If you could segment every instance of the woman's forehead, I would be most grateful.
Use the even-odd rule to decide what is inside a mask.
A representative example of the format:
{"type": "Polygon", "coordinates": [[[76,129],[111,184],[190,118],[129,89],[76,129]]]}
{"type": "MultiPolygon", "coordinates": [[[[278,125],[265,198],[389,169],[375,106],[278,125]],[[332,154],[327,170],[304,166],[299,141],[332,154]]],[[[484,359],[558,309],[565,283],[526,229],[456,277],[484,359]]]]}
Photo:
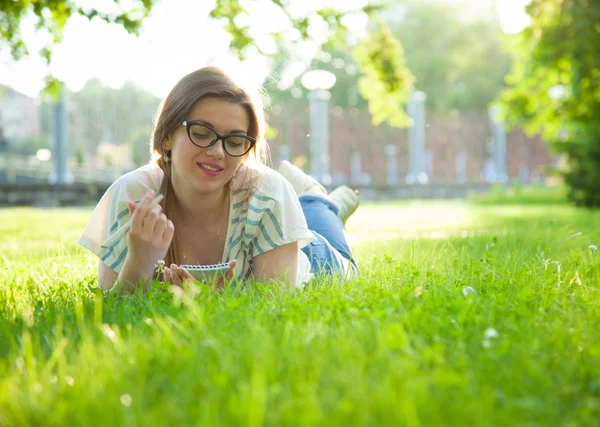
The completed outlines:
{"type": "Polygon", "coordinates": [[[206,97],[197,101],[192,108],[189,115],[186,119],[202,121],[213,127],[220,133],[226,133],[234,130],[243,131],[248,131],[250,124],[250,118],[247,109],[242,105],[231,100],[214,97],[206,97]]]}

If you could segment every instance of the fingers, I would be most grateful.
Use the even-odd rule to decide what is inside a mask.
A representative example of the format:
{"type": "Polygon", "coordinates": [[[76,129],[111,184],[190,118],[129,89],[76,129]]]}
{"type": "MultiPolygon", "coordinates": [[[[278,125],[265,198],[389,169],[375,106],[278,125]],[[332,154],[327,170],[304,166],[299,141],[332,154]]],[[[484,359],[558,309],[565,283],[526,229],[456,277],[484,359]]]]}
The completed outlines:
{"type": "Polygon", "coordinates": [[[169,247],[174,236],[174,225],[172,221],[171,220],[167,220],[166,227],[163,233],[162,238],[163,247],[169,247]]]}
{"type": "Polygon", "coordinates": [[[168,269],[169,271],[170,283],[174,285],[181,286],[182,286],[182,282],[181,278],[178,273],[178,266],[175,264],[171,264],[170,268],[168,269]]]}
{"type": "Polygon", "coordinates": [[[229,262],[229,270],[226,272],[225,277],[226,280],[232,280],[233,276],[234,276],[234,272],[237,261],[234,259],[229,262]]]}
{"type": "MultiPolygon", "coordinates": [[[[155,195],[154,191],[148,191],[144,196],[138,205],[134,210],[132,217],[131,226],[131,232],[140,235],[142,234],[143,227],[144,223],[143,222],[148,212],[151,203],[155,195]]],[[[131,212],[132,209],[131,204],[129,207],[131,212]]]]}
{"type": "Polygon", "coordinates": [[[166,267],[163,273],[165,282],[172,283],[173,279],[172,278],[171,271],[169,267],[166,267]]]}
{"type": "Polygon", "coordinates": [[[229,261],[229,269],[225,274],[225,275],[218,278],[216,284],[216,289],[219,290],[223,289],[225,286],[225,282],[231,281],[233,279],[235,271],[235,268],[237,261],[236,259],[229,261]]]}
{"type": "MultiPolygon", "coordinates": [[[[194,276],[184,268],[173,263],[170,267],[164,269],[164,279],[165,281],[177,286],[182,286],[186,283],[195,281],[194,276]]],[[[232,259],[229,263],[230,268],[225,274],[225,275],[218,278],[216,282],[216,289],[219,290],[224,289],[226,281],[230,281],[234,277],[234,272],[237,261],[232,259]]]]}
{"type": "Polygon", "coordinates": [[[165,280],[169,281],[170,283],[178,286],[182,286],[184,282],[190,281],[194,281],[195,279],[185,268],[177,266],[176,264],[171,264],[171,266],[165,269],[165,280]]]}
{"type": "Polygon", "coordinates": [[[127,201],[127,205],[128,203],[130,217],[132,216],[136,208],[136,204],[132,201],[127,201]]]}
{"type": "Polygon", "coordinates": [[[178,267],[177,272],[178,276],[180,277],[183,282],[189,281],[193,281],[195,280],[194,276],[189,273],[186,269],[182,267],[178,267]]]}
{"type": "Polygon", "coordinates": [[[150,205],[155,196],[155,191],[148,191],[137,206],[134,202],[129,201],[128,206],[132,219],[130,233],[140,236],[145,241],[158,246],[167,247],[170,245],[174,236],[174,225],[172,221],[168,219],[162,211],[162,207],[158,204],[154,206],[150,205]]]}
{"type": "Polygon", "coordinates": [[[154,239],[154,230],[157,222],[161,214],[162,209],[160,205],[156,205],[150,208],[146,216],[142,222],[143,232],[144,238],[145,236],[146,241],[152,242],[154,239]]]}
{"type": "MultiPolygon", "coordinates": [[[[167,227],[167,218],[165,214],[159,211],[158,217],[155,223],[154,228],[152,232],[153,239],[153,243],[158,246],[158,245],[162,245],[163,241],[163,235],[167,227]]],[[[147,223],[148,227],[151,225],[147,223]]]]}

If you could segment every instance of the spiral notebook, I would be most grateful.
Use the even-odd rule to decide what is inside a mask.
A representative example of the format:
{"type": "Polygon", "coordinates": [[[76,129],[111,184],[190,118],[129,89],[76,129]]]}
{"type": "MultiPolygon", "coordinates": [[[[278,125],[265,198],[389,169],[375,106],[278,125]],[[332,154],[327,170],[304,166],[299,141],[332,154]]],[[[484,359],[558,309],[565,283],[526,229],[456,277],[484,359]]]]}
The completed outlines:
{"type": "Polygon", "coordinates": [[[229,263],[219,263],[221,264],[199,265],[180,265],[180,267],[184,268],[197,280],[201,282],[205,282],[210,283],[216,281],[218,277],[223,276],[229,269],[229,263]]]}

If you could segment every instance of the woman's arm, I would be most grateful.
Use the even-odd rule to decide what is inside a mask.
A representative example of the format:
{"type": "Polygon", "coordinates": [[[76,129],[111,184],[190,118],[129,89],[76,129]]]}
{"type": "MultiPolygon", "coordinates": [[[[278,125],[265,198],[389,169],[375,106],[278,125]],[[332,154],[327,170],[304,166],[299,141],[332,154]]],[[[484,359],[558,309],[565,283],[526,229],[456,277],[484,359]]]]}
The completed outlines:
{"type": "Polygon", "coordinates": [[[297,277],[298,255],[298,242],[293,242],[288,244],[283,245],[254,257],[252,269],[253,269],[255,280],[259,281],[263,283],[278,282],[284,281],[290,285],[293,290],[297,277]]]}
{"type": "Polygon", "coordinates": [[[108,290],[112,288],[117,279],[118,275],[115,271],[111,269],[100,259],[98,270],[98,285],[101,289],[108,290]]]}
{"type": "Polygon", "coordinates": [[[101,262],[99,266],[98,277],[99,286],[105,289],[112,289],[116,280],[119,291],[132,291],[136,289],[138,283],[142,280],[144,284],[144,288],[148,290],[154,271],[156,262],[165,256],[173,238],[174,232],[174,225],[164,214],[160,205],[151,206],[151,202],[155,195],[154,191],[148,191],[138,206],[133,202],[128,202],[131,218],[131,224],[127,236],[127,242],[128,252],[119,274],[101,262]]]}
{"type": "Polygon", "coordinates": [[[141,271],[140,268],[133,265],[126,260],[120,274],[119,274],[106,265],[103,261],[99,260],[98,277],[98,286],[102,289],[108,290],[112,289],[117,281],[119,282],[120,291],[125,292],[136,290],[135,289],[140,280],[143,280],[145,285],[145,289],[147,289],[153,275],[148,276],[148,274],[141,271]]]}

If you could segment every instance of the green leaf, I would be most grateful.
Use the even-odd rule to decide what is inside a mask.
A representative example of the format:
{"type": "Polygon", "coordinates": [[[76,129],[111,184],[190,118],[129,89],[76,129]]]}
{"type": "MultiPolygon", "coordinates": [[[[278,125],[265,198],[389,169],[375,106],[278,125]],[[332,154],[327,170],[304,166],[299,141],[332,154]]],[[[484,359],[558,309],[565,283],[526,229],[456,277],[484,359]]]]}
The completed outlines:
{"type": "Polygon", "coordinates": [[[375,19],[376,29],[370,32],[369,36],[357,45],[353,52],[353,56],[357,61],[364,76],[359,79],[359,93],[369,102],[369,110],[373,117],[373,121],[376,126],[385,121],[391,126],[400,127],[407,127],[411,125],[412,121],[403,108],[410,96],[415,78],[404,63],[402,46],[393,36],[387,25],[379,19],[375,19]]]}

